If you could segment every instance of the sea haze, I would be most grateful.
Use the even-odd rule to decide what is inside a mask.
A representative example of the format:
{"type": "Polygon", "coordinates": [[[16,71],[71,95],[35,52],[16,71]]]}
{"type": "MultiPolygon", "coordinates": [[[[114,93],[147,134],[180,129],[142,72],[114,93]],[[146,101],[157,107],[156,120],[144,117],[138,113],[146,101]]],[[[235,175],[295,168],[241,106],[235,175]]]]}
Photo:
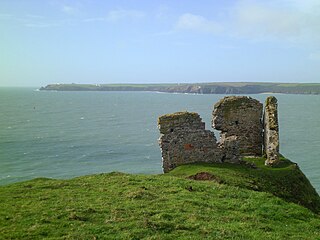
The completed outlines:
{"type": "MultiPolygon", "coordinates": [[[[38,177],[69,178],[76,176],[103,172],[120,171],[130,173],[158,174],[162,172],[161,163],[161,155],[158,143],[159,132],[157,126],[157,117],[163,114],[179,111],[193,111],[198,112],[206,123],[206,128],[211,129],[211,114],[213,104],[225,95],[201,95],[175,94],[148,92],[65,92],[39,91],[29,88],[0,88],[0,107],[1,111],[0,126],[0,184],[6,184],[38,177]]],[[[318,120],[320,116],[320,95],[295,95],[273,94],[278,98],[279,106],[280,134],[280,150],[282,154],[298,164],[314,186],[320,193],[320,125],[318,120]]],[[[250,96],[263,102],[268,95],[264,94],[250,96]]]]}

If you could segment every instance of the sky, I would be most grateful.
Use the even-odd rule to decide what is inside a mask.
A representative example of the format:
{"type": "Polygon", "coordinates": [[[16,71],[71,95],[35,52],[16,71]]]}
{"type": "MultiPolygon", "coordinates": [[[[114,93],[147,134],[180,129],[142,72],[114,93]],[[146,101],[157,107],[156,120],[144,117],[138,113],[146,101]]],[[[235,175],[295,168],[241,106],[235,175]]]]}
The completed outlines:
{"type": "Polygon", "coordinates": [[[104,1],[90,0],[0,0],[0,86],[44,86],[51,83],[181,83],[216,82],[320,82],[320,0],[314,0],[177,0],[110,0],[104,1]]]}

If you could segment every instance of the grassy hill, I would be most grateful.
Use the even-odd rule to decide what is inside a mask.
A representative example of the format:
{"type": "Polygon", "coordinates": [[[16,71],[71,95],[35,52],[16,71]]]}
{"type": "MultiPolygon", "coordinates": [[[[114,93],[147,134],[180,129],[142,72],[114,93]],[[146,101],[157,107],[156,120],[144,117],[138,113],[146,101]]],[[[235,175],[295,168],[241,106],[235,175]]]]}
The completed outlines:
{"type": "Polygon", "coordinates": [[[155,175],[134,175],[119,173],[100,174],[80,177],[68,180],[58,180],[42,178],[0,187],[0,239],[165,239],[320,239],[320,198],[304,175],[294,163],[283,158],[279,167],[273,169],[263,166],[263,159],[246,159],[247,163],[242,165],[222,164],[197,164],[181,166],[167,174],[155,175]]]}

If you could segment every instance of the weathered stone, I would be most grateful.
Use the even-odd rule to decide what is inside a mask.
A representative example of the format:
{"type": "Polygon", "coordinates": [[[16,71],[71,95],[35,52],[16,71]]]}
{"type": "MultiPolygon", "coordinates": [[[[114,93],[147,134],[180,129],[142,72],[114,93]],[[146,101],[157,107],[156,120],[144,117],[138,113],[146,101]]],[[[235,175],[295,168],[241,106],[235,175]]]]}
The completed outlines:
{"type": "Polygon", "coordinates": [[[171,133],[174,131],[194,130],[205,129],[205,123],[201,121],[201,119],[198,113],[188,112],[175,112],[177,113],[161,115],[158,119],[158,126],[161,134],[166,134],[171,133]]]}
{"type": "Polygon", "coordinates": [[[179,112],[172,114],[167,114],[159,117],[158,124],[161,135],[159,141],[162,153],[163,165],[164,172],[168,172],[176,167],[180,165],[201,162],[209,162],[207,163],[219,162],[240,163],[242,156],[262,156],[262,148],[267,158],[266,165],[275,165],[279,160],[279,139],[277,107],[277,100],[273,96],[267,99],[262,124],[262,104],[258,101],[249,97],[239,96],[233,96],[231,97],[226,97],[214,105],[212,124],[214,128],[221,131],[220,137],[220,141],[217,143],[214,133],[205,129],[205,124],[197,113],[179,112]]]}
{"type": "Polygon", "coordinates": [[[219,145],[222,149],[223,155],[222,162],[236,163],[240,163],[241,160],[239,148],[239,142],[236,136],[232,136],[225,138],[223,142],[219,145]]]}
{"type": "Polygon", "coordinates": [[[263,105],[258,101],[250,97],[240,96],[229,96],[222,99],[217,103],[214,106],[212,122],[212,126],[216,129],[221,131],[220,138],[220,144],[223,145],[227,138],[231,136],[236,136],[239,143],[239,149],[242,156],[262,156],[262,144],[263,140],[262,131],[262,125],[261,121],[262,117],[262,111],[263,105]]]}
{"type": "Polygon", "coordinates": [[[276,165],[279,161],[279,127],[278,120],[277,99],[273,96],[271,96],[266,99],[265,105],[264,116],[264,155],[265,153],[267,159],[265,162],[266,165],[276,165]]]}
{"type": "Polygon", "coordinates": [[[222,157],[222,153],[216,142],[216,139],[213,132],[205,129],[205,125],[197,113],[181,112],[164,115],[158,118],[158,124],[161,135],[159,141],[162,153],[163,167],[164,172],[168,172],[176,167],[180,165],[198,162],[221,162],[222,157]]]}

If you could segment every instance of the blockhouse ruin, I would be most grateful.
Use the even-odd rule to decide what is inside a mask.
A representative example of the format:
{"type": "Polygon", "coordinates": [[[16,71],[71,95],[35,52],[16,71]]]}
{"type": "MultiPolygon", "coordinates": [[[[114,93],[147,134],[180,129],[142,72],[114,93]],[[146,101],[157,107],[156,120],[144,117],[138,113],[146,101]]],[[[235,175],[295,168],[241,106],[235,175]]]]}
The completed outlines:
{"type": "Polygon", "coordinates": [[[162,154],[163,169],[166,173],[180,165],[199,162],[215,163],[220,162],[241,163],[241,156],[260,156],[265,155],[267,159],[265,165],[275,165],[279,160],[279,135],[277,105],[277,101],[275,97],[268,97],[266,101],[266,105],[263,112],[263,104],[257,100],[250,97],[240,96],[229,96],[222,99],[214,105],[212,116],[212,127],[217,130],[221,130],[219,142],[215,137],[214,132],[205,129],[205,124],[197,113],[181,112],[160,116],[158,120],[158,125],[160,132],[159,142],[162,154]]]}

